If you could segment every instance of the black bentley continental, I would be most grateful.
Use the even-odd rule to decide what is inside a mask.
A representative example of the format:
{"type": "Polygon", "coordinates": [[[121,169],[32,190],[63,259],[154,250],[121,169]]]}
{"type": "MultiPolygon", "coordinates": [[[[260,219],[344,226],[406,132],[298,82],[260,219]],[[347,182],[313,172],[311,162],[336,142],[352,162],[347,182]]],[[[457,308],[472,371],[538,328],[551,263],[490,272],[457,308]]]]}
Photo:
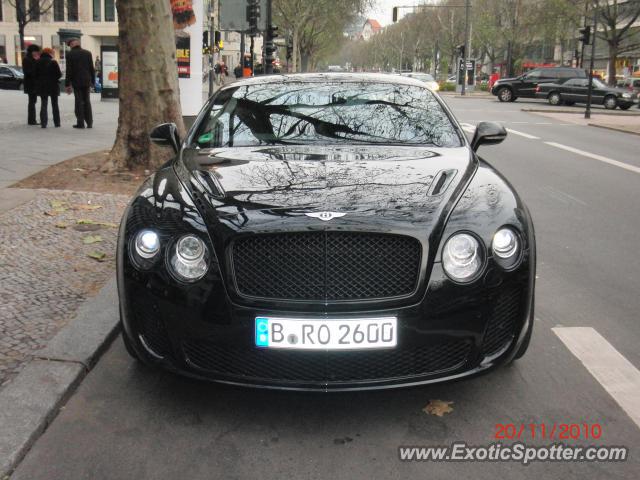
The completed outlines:
{"type": "Polygon", "coordinates": [[[258,77],[238,81],[221,88],[207,101],[184,140],[177,136],[175,124],[162,124],[151,132],[151,141],[174,149],[175,157],[144,182],[126,210],[120,228],[117,259],[118,287],[124,341],[129,353],[139,361],[193,377],[246,386],[323,391],[369,389],[416,385],[467,377],[511,362],[525,354],[531,338],[534,318],[535,246],[533,226],[528,210],[507,180],[476,153],[479,146],[499,143],[507,136],[503,126],[493,123],[479,123],[470,141],[442,99],[418,80],[392,75],[327,73],[258,77]]]}

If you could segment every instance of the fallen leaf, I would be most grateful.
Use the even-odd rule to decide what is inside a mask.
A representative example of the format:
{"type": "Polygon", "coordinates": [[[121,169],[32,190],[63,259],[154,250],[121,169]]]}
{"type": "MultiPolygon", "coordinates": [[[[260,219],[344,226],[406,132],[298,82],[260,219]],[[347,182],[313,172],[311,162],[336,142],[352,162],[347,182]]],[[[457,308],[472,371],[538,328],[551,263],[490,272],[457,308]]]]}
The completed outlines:
{"type": "Polygon", "coordinates": [[[97,222],[97,224],[103,226],[107,227],[118,228],[118,224],[110,222],[97,222]]]}
{"type": "Polygon", "coordinates": [[[92,225],[96,224],[96,222],[92,220],[88,219],[77,219],[76,223],[79,224],[87,224],[92,225]]]}
{"type": "Polygon", "coordinates": [[[103,208],[101,205],[78,204],[76,204],[76,205],[72,205],[71,209],[72,208],[75,210],[82,210],[91,211],[103,208]]]}
{"type": "Polygon", "coordinates": [[[56,223],[55,226],[56,228],[65,229],[69,226],[68,225],[64,223],[60,222],[58,223],[56,223]]]}
{"type": "Polygon", "coordinates": [[[78,168],[73,168],[73,171],[80,172],[84,172],[88,170],[81,168],[76,167],[78,168]]]}
{"type": "Polygon", "coordinates": [[[45,211],[44,214],[46,216],[55,216],[59,213],[54,210],[49,210],[51,211],[45,211]]]}
{"type": "Polygon", "coordinates": [[[450,413],[454,410],[451,406],[454,402],[452,401],[432,400],[422,409],[425,413],[441,417],[445,414],[450,413]]]}
{"type": "Polygon", "coordinates": [[[73,226],[73,229],[77,231],[83,232],[87,232],[100,230],[103,228],[101,225],[95,224],[78,224],[73,226]]]}
{"type": "Polygon", "coordinates": [[[102,237],[99,235],[89,235],[84,237],[83,238],[83,243],[85,244],[89,244],[98,243],[103,241],[102,237]]]}
{"type": "Polygon", "coordinates": [[[64,201],[56,200],[51,200],[50,203],[52,209],[58,209],[64,207],[68,207],[68,202],[64,201]]]}
{"type": "Polygon", "coordinates": [[[87,255],[91,258],[96,260],[100,262],[104,262],[106,259],[106,255],[104,252],[96,251],[92,251],[87,255]]]}

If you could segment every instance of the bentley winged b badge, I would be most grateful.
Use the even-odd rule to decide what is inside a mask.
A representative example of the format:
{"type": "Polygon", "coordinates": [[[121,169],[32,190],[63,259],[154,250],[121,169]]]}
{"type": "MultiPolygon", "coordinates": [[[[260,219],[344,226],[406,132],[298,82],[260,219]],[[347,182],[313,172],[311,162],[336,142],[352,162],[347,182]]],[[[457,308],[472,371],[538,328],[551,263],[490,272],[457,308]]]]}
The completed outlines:
{"type": "Polygon", "coordinates": [[[346,215],[346,213],[338,212],[323,211],[321,212],[315,212],[305,213],[305,215],[310,217],[317,218],[323,221],[329,221],[333,219],[333,218],[337,218],[342,217],[346,215]]]}

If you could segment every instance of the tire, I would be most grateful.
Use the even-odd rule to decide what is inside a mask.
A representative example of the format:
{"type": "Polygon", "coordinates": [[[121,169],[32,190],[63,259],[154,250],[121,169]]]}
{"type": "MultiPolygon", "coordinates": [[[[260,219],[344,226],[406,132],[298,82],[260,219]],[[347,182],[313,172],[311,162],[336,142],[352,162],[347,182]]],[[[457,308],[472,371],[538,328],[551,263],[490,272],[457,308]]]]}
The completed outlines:
{"type": "Polygon", "coordinates": [[[519,359],[524,356],[530,344],[532,336],[533,326],[534,322],[532,320],[531,322],[523,342],[516,353],[513,359],[514,361],[519,359]]]}
{"type": "Polygon", "coordinates": [[[513,93],[511,89],[507,87],[501,87],[497,92],[497,96],[500,102],[511,102],[515,100],[513,93]]]}
{"type": "Polygon", "coordinates": [[[575,102],[573,101],[564,101],[564,104],[567,106],[571,106],[575,105],[575,102]]]}
{"type": "Polygon", "coordinates": [[[622,105],[618,107],[622,110],[626,110],[630,109],[631,105],[622,105]]]}
{"type": "Polygon", "coordinates": [[[550,105],[554,106],[558,106],[562,104],[562,100],[560,94],[557,92],[551,92],[548,96],[547,98],[550,105]]]}
{"type": "Polygon", "coordinates": [[[603,102],[605,109],[612,110],[614,110],[617,106],[617,99],[614,95],[609,95],[605,97],[603,102]]]}

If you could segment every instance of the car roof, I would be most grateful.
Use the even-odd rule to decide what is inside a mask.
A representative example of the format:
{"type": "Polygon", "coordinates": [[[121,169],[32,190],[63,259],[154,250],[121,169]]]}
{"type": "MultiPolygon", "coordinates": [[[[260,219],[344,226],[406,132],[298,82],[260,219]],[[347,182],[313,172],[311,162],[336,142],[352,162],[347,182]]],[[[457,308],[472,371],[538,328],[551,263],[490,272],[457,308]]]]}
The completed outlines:
{"type": "Polygon", "coordinates": [[[347,83],[352,82],[381,83],[400,84],[420,87],[425,88],[424,83],[417,79],[405,76],[391,74],[369,73],[327,72],[320,73],[309,73],[266,75],[241,79],[227,85],[223,89],[233,88],[241,86],[247,86],[286,83],[316,83],[343,82],[347,83]]]}

